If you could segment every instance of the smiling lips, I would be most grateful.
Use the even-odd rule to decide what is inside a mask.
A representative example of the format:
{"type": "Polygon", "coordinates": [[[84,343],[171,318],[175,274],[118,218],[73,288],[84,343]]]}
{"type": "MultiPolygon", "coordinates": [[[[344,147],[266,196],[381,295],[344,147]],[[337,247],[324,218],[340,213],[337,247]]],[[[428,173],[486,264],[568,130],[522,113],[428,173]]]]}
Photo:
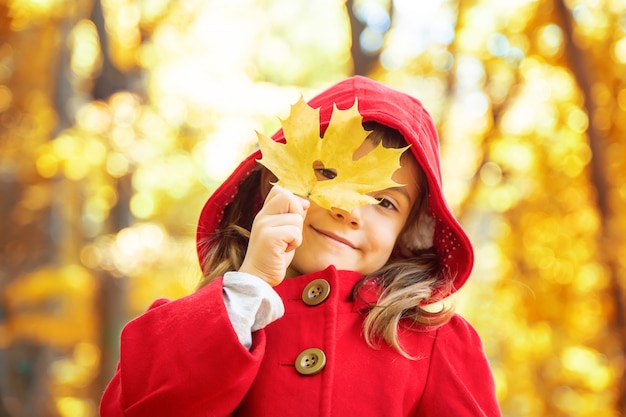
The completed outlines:
{"type": "Polygon", "coordinates": [[[349,247],[353,249],[357,248],[348,240],[342,237],[331,232],[325,231],[312,227],[313,230],[318,233],[327,238],[344,245],[349,247]]]}

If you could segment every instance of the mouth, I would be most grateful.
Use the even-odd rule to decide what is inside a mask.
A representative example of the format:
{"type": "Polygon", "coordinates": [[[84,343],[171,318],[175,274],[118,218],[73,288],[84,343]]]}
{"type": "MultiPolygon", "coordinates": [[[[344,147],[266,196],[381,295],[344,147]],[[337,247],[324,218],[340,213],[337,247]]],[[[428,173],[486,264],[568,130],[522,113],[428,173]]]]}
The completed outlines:
{"type": "Polygon", "coordinates": [[[335,242],[343,245],[348,247],[352,249],[357,249],[349,240],[332,232],[322,230],[318,229],[312,227],[313,230],[319,234],[335,242]]]}

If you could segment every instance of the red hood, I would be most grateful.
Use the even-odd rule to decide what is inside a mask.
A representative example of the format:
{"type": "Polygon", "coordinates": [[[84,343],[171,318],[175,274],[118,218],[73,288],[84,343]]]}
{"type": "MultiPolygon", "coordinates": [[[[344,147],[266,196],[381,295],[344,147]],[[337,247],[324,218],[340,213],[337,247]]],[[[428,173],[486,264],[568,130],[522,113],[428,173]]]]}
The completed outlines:
{"type": "MultiPolygon", "coordinates": [[[[465,232],[452,213],[442,193],[438,136],[431,117],[418,100],[406,94],[364,77],[356,76],[334,85],[308,102],[312,108],[320,107],[320,118],[322,130],[328,125],[334,102],[341,111],[350,108],[357,96],[359,110],[364,122],[375,121],[399,131],[410,145],[415,158],[425,172],[430,189],[429,204],[431,214],[435,220],[435,228],[433,243],[442,262],[445,278],[453,282],[451,293],[459,289],[467,281],[473,266],[473,251],[471,243],[465,232]]],[[[256,161],[262,157],[258,149],[246,158],[214,193],[210,196],[201,213],[197,231],[197,242],[203,241],[218,227],[225,207],[232,201],[239,185],[257,165],[256,161]]],[[[285,140],[281,129],[271,137],[279,142],[285,140]]],[[[198,245],[199,254],[201,258],[206,247],[198,245]]]]}

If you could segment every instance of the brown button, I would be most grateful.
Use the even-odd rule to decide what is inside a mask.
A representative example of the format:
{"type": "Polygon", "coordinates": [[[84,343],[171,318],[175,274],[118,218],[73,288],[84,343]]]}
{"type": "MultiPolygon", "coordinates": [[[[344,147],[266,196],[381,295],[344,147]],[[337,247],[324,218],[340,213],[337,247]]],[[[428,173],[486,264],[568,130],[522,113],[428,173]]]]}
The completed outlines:
{"type": "Polygon", "coordinates": [[[311,306],[315,306],[321,303],[327,299],[330,293],[330,286],[329,282],[323,279],[317,279],[310,282],[304,289],[302,293],[302,299],[305,304],[311,306]]]}
{"type": "Polygon", "coordinates": [[[299,354],[296,360],[295,365],[297,372],[303,375],[313,375],[321,371],[325,367],[326,363],[326,357],[324,353],[321,349],[315,348],[311,348],[305,350],[299,354]]]}

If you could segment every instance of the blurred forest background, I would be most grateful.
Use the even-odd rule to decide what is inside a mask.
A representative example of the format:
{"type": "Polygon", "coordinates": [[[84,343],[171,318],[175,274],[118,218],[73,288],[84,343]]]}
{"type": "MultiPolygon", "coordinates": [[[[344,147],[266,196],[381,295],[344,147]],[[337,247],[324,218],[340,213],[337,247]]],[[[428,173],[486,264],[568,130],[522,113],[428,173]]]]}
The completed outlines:
{"type": "Polygon", "coordinates": [[[422,99],[441,131],[445,194],[475,243],[477,262],[471,281],[455,298],[457,309],[479,329],[495,373],[501,405],[505,417],[626,416],[625,353],[626,219],[626,0],[0,0],[0,417],[96,417],[100,394],[115,369],[120,328],[158,297],[177,298],[193,291],[199,276],[194,244],[195,223],[205,198],[256,144],[255,129],[270,135],[302,92],[307,99],[328,85],[353,74],[364,74],[422,99]]]}

